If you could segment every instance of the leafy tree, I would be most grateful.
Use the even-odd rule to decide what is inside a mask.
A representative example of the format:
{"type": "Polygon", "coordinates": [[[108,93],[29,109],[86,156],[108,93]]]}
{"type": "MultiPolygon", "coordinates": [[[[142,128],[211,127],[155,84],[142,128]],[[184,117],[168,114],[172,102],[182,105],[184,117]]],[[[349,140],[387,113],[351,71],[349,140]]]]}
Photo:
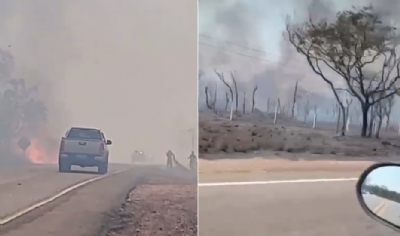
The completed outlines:
{"type": "MultiPolygon", "coordinates": [[[[398,81],[400,77],[400,61],[396,49],[398,45],[398,29],[382,21],[381,15],[370,5],[359,8],[354,7],[350,10],[338,12],[335,20],[331,22],[324,20],[315,22],[311,19],[300,26],[293,25],[287,20],[287,27],[288,39],[298,52],[304,55],[313,71],[330,86],[341,108],[343,114],[342,119],[345,124],[345,107],[338,94],[334,84],[324,70],[332,71],[339,76],[347,87],[342,88],[358,99],[362,112],[362,123],[361,136],[366,136],[368,125],[368,111],[374,104],[399,92],[398,81]],[[385,94],[374,100],[375,94],[385,94]]],[[[345,127],[342,127],[341,135],[345,135],[345,127]]]]}
{"type": "Polygon", "coordinates": [[[47,122],[47,109],[44,103],[36,98],[36,94],[38,90],[37,86],[27,86],[25,79],[13,78],[12,75],[14,63],[13,58],[9,52],[0,49],[0,151],[9,155],[11,155],[11,141],[24,137],[28,133],[34,134],[41,126],[47,122]]]}
{"type": "Polygon", "coordinates": [[[366,184],[363,188],[373,194],[380,197],[393,201],[400,203],[400,193],[392,190],[390,190],[385,186],[372,185],[366,184]]]}

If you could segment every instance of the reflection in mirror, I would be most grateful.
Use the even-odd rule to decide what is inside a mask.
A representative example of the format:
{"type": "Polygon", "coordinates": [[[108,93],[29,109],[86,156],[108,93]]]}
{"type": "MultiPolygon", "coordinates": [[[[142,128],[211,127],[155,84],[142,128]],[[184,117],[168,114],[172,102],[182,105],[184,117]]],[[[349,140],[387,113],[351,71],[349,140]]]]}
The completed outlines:
{"type": "Polygon", "coordinates": [[[400,166],[384,166],[376,169],[369,173],[365,179],[362,185],[361,190],[362,197],[366,206],[370,209],[369,210],[379,218],[391,223],[397,226],[400,226],[400,166]]]}

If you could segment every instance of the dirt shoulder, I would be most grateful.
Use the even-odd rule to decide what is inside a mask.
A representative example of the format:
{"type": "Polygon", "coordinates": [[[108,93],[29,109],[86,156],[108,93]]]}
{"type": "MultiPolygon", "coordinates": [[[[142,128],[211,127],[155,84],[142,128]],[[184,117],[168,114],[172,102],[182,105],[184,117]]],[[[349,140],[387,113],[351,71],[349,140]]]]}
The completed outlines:
{"type": "Polygon", "coordinates": [[[132,236],[183,235],[193,236],[197,235],[197,185],[179,178],[174,179],[170,178],[166,179],[161,177],[159,178],[154,178],[141,185],[138,186],[128,194],[126,201],[122,206],[112,221],[112,225],[108,234],[110,236],[123,236],[127,235],[132,236]]]}
{"type": "Polygon", "coordinates": [[[303,171],[307,172],[314,171],[351,171],[364,169],[374,163],[370,161],[341,161],[327,160],[309,161],[305,160],[301,161],[292,161],[281,159],[268,160],[260,158],[256,158],[252,159],[224,160],[213,161],[205,160],[199,160],[199,175],[233,173],[245,173],[268,172],[299,172],[303,171]]]}
{"type": "Polygon", "coordinates": [[[352,161],[322,160],[303,160],[293,161],[281,158],[271,159],[257,157],[246,159],[232,159],[210,160],[201,159],[199,162],[199,183],[218,182],[268,181],[275,180],[312,179],[352,178],[356,178],[369,166],[375,162],[371,161],[362,161],[364,160],[352,161]]]}

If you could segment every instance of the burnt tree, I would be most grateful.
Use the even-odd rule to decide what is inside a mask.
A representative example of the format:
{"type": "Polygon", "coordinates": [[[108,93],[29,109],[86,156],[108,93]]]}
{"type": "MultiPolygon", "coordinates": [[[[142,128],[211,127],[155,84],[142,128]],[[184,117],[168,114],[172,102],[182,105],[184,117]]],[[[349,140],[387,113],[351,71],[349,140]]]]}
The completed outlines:
{"type": "MultiPolygon", "coordinates": [[[[359,100],[362,112],[362,121],[361,136],[367,136],[368,120],[368,114],[371,107],[376,103],[398,92],[399,88],[397,82],[400,77],[400,61],[395,49],[398,45],[398,36],[397,29],[389,24],[383,21],[379,11],[375,10],[371,4],[364,7],[343,11],[338,12],[335,21],[329,22],[322,20],[315,22],[311,19],[300,26],[293,25],[287,22],[287,33],[290,42],[300,54],[304,55],[313,72],[329,85],[343,113],[345,113],[345,106],[340,100],[333,83],[325,71],[325,69],[333,72],[340,76],[346,85],[346,90],[357,99],[359,100]],[[387,91],[384,96],[377,99],[372,99],[373,95],[383,91],[387,91]],[[377,70],[370,70],[372,64],[381,67],[377,70]]],[[[346,114],[342,114],[342,122],[345,122],[346,114]]],[[[341,135],[345,135],[345,129],[342,127],[341,135]]]]}

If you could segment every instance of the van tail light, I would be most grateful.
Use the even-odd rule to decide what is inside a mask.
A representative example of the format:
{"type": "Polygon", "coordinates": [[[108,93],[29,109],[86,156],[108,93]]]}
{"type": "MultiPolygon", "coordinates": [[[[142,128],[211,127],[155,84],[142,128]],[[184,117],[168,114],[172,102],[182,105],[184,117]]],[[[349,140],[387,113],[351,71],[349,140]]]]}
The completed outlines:
{"type": "Polygon", "coordinates": [[[65,144],[65,141],[63,140],[61,140],[60,149],[60,153],[63,153],[65,144]]]}
{"type": "Polygon", "coordinates": [[[103,143],[100,144],[99,154],[102,155],[104,154],[105,144],[103,143]]]}

